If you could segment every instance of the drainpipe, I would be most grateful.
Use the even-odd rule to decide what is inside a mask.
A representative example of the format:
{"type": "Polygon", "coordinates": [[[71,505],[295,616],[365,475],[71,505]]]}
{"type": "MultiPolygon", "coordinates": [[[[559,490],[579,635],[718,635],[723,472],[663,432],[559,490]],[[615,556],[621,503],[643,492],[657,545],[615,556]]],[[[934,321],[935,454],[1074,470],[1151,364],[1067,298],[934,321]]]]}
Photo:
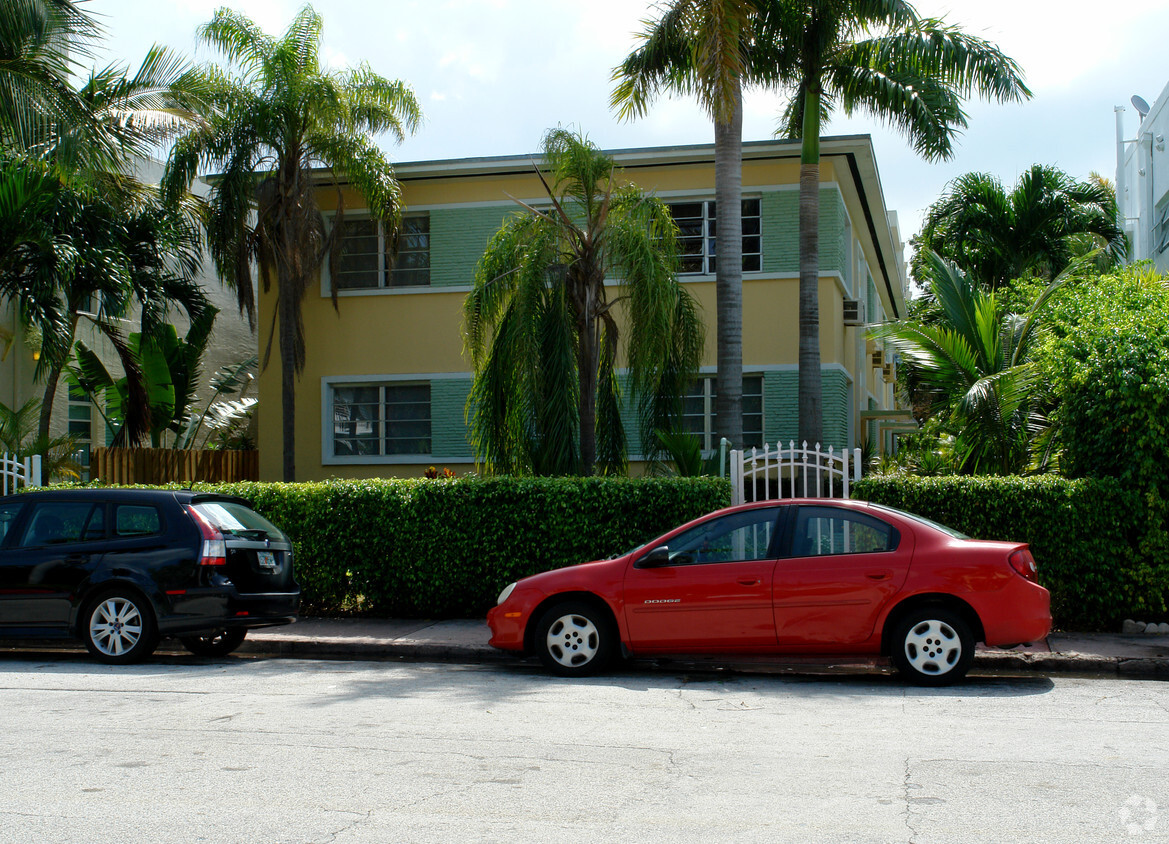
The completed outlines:
{"type": "MultiPolygon", "coordinates": [[[[1127,168],[1125,158],[1124,125],[1124,114],[1126,110],[1123,106],[1114,106],[1116,130],[1116,185],[1118,225],[1122,231],[1128,232],[1128,207],[1129,203],[1127,191],[1127,168]]],[[[1135,257],[1135,243],[1129,242],[1129,260],[1135,257]]]]}

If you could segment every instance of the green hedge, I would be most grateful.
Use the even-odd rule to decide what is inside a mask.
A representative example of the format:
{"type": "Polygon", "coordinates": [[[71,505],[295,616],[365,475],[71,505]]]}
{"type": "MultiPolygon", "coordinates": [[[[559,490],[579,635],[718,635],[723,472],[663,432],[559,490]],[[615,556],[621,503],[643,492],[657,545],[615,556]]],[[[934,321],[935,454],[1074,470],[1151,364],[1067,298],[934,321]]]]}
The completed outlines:
{"type": "Polygon", "coordinates": [[[306,613],[356,612],[401,617],[464,617],[484,614],[506,583],[534,573],[622,553],[686,521],[730,503],[729,483],[713,478],[614,479],[606,478],[468,478],[451,480],[427,479],[200,485],[196,487],[245,497],[295,541],[297,576],[302,588],[306,613]]]}
{"type": "Polygon", "coordinates": [[[1029,542],[1038,563],[1040,582],[1051,591],[1054,622],[1059,629],[1117,629],[1120,620],[1131,617],[1152,620],[1163,615],[1169,593],[1169,570],[1153,563],[1138,549],[1145,526],[1143,497],[1123,489],[1115,479],[1066,479],[1058,476],[1020,477],[926,477],[890,475],[864,478],[854,488],[854,497],[920,514],[976,538],[1029,542]]]}

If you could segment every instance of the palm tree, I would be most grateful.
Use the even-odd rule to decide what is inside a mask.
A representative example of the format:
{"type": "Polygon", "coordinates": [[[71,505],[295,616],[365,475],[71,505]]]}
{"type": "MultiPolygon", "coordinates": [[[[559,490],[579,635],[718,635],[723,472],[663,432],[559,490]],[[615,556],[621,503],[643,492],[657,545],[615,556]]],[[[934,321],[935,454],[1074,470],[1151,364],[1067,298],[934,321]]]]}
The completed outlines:
{"type": "Polygon", "coordinates": [[[906,0],[771,0],[761,41],[786,47],[777,85],[789,94],[789,103],[781,119],[780,133],[802,139],[800,181],[799,438],[810,443],[822,442],[822,411],[819,327],[819,172],[821,127],[838,106],[848,115],[864,110],[896,127],[908,137],[917,152],[931,161],[951,157],[955,135],[968,124],[962,101],[972,93],[1004,102],[1030,97],[1017,64],[989,42],[967,34],[939,20],[921,18],[906,0]]]}
{"type": "Polygon", "coordinates": [[[546,175],[536,168],[548,195],[549,208],[524,207],[526,212],[509,218],[491,241],[478,266],[474,286],[464,305],[466,344],[476,371],[467,410],[477,457],[498,473],[592,474],[597,463],[610,472],[623,470],[626,457],[616,365],[621,336],[615,306],[622,303],[628,327],[625,352],[634,391],[638,396],[643,440],[650,449],[655,429],[668,429],[680,410],[680,398],[699,366],[704,337],[697,305],[677,281],[676,227],[665,204],[630,183],[618,183],[613,160],[580,135],[560,128],[549,132],[542,143],[546,175]],[[612,298],[605,284],[607,277],[620,283],[612,298]]]}
{"type": "Polygon", "coordinates": [[[240,308],[254,324],[255,304],[250,264],[257,262],[264,291],[276,287],[276,316],[263,360],[266,366],[277,334],[282,377],[283,479],[295,479],[295,383],[305,364],[305,341],[302,314],[303,298],[326,256],[339,248],[343,217],[339,187],[337,223],[328,233],[317,204],[313,168],[323,166],[344,177],[364,196],[371,215],[394,229],[401,216],[400,192],[390,164],[371,137],[387,131],[400,141],[420,124],[421,112],[414,94],[403,83],[382,78],[365,64],[343,72],[320,67],[322,19],[306,5],[279,40],[264,33],[247,17],[223,8],[198,33],[203,42],[221,51],[239,70],[239,75],[212,65],[205,68],[203,98],[209,106],[206,125],[190,131],[176,142],[162,182],[170,192],[187,190],[200,165],[220,174],[211,188],[208,233],[211,253],[220,277],[235,288],[240,308]]]}
{"type": "Polygon", "coordinates": [[[1037,411],[1040,387],[1038,373],[1028,358],[1040,314],[1054,293],[1066,283],[1077,263],[1056,278],[1022,316],[1001,314],[995,295],[933,251],[926,254],[922,265],[932,292],[942,311],[939,320],[928,323],[907,319],[871,328],[869,335],[883,340],[900,354],[918,390],[930,398],[930,414],[939,417],[955,434],[953,449],[959,471],[974,474],[1017,474],[1031,467],[1044,468],[1050,461],[1044,450],[1050,442],[1048,422],[1037,411]]]}
{"type": "Polygon", "coordinates": [[[200,320],[208,307],[205,295],[195,280],[201,257],[199,231],[181,214],[144,195],[131,200],[125,195],[99,196],[82,187],[69,186],[25,159],[0,159],[0,253],[9,259],[0,265],[0,295],[16,302],[23,323],[39,331],[41,340],[36,374],[45,384],[40,411],[39,435],[48,438],[52,405],[60,377],[83,321],[90,323],[115,347],[130,383],[126,430],[133,444],[149,430],[147,403],[137,362],[123,336],[121,324],[134,307],[140,311],[141,332],[147,337],[159,337],[174,306],[180,306],[192,321],[200,320]]]}
{"type": "Polygon", "coordinates": [[[1055,167],[1035,164],[1025,172],[1009,193],[998,179],[986,173],[968,173],[952,181],[941,198],[930,207],[917,241],[920,252],[934,251],[960,266],[981,285],[993,290],[1018,278],[1031,275],[1049,279],[1060,273],[1079,254],[1101,246],[1100,259],[1111,267],[1124,260],[1127,244],[1125,234],[1117,223],[1115,194],[1110,185],[1098,177],[1081,183],[1055,167]]]}
{"type": "Polygon", "coordinates": [[[646,29],[637,36],[642,42],[612,74],[616,85],[610,101],[622,119],[644,116],[659,92],[666,91],[696,96],[713,121],[715,130],[717,383],[717,432],[737,446],[742,442],[742,240],[741,204],[742,94],[744,86],[756,83],[773,71],[776,58],[755,45],[754,31],[759,4],[751,0],[675,0],[661,8],[658,20],[646,22],[646,29]]]}
{"type": "Polygon", "coordinates": [[[44,142],[48,126],[54,122],[73,122],[84,118],[84,107],[69,80],[78,58],[88,55],[89,44],[101,31],[96,22],[75,0],[5,0],[0,9],[0,144],[11,149],[27,151],[44,142]]]}

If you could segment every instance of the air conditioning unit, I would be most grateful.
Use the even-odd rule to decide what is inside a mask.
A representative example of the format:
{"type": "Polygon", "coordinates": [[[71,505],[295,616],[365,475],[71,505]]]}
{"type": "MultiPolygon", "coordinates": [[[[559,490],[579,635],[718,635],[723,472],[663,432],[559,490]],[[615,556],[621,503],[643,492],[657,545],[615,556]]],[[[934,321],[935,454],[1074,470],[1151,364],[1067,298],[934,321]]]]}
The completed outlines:
{"type": "Polygon", "coordinates": [[[843,323],[847,326],[860,326],[866,324],[866,318],[864,302],[858,299],[843,299],[843,323]]]}
{"type": "Polygon", "coordinates": [[[875,368],[880,368],[884,366],[884,353],[881,351],[875,351],[871,353],[871,366],[875,368]]]}
{"type": "Polygon", "coordinates": [[[883,377],[885,381],[891,383],[895,381],[896,377],[896,369],[894,363],[890,363],[883,366],[883,377]]]}

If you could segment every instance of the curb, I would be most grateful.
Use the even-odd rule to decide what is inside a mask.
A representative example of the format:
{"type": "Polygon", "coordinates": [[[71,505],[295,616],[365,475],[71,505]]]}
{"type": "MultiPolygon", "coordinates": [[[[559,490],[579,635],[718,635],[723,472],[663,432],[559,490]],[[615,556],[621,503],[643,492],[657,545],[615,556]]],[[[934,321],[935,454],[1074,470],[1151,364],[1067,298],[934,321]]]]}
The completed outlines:
{"type": "MultiPolygon", "coordinates": [[[[516,654],[485,646],[415,640],[372,641],[257,638],[247,640],[236,653],[242,656],[276,658],[427,662],[442,663],[523,665],[531,662],[516,654]]],[[[1169,658],[1131,658],[1100,655],[980,651],[976,655],[972,670],[995,672],[1037,674],[1065,674],[1159,678],[1169,678],[1169,658]]],[[[638,660],[642,664],[659,664],[663,666],[743,667],[747,665],[792,668],[798,666],[812,670],[839,666],[844,669],[852,663],[834,663],[829,660],[746,660],[729,657],[724,660],[713,658],[695,660],[677,659],[656,659],[638,660]]],[[[861,659],[856,665],[873,664],[861,659]]]]}

